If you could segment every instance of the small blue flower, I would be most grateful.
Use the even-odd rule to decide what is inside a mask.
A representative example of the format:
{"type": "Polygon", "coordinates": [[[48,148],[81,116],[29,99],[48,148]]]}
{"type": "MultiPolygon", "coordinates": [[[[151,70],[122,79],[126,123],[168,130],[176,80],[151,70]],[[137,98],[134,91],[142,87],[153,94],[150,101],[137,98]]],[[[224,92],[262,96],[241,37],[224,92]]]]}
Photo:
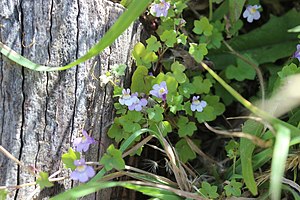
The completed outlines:
{"type": "Polygon", "coordinates": [[[123,89],[122,92],[122,97],[119,98],[119,103],[122,105],[131,106],[138,98],[135,96],[131,96],[130,93],[130,89],[123,89]]]}
{"type": "Polygon", "coordinates": [[[82,132],[83,136],[79,138],[75,138],[73,143],[75,147],[77,152],[82,152],[82,151],[86,152],[89,148],[89,145],[92,144],[96,143],[95,139],[94,138],[89,136],[87,132],[84,130],[82,130],[82,132]]]}
{"type": "Polygon", "coordinates": [[[151,94],[156,97],[160,98],[164,101],[166,100],[166,96],[168,93],[167,86],[165,81],[163,81],[159,84],[155,84],[153,87],[153,90],[150,91],[150,95],[151,94]]]}
{"type": "Polygon", "coordinates": [[[160,3],[156,4],[152,4],[151,8],[150,9],[150,13],[154,16],[159,17],[163,17],[161,16],[167,17],[169,8],[170,8],[170,3],[166,2],[164,1],[166,0],[160,0],[160,3]]]}
{"type": "Polygon", "coordinates": [[[70,178],[74,180],[79,180],[80,182],[84,182],[89,181],[87,180],[95,175],[95,172],[93,168],[94,167],[88,166],[85,163],[85,161],[82,157],[80,160],[76,160],[74,161],[74,165],[77,166],[75,170],[70,174],[70,178]]]}
{"type": "MultiPolygon", "coordinates": [[[[132,110],[141,111],[142,109],[142,107],[146,106],[148,102],[147,101],[145,98],[140,99],[136,98],[135,102],[132,102],[134,103],[130,106],[128,106],[128,108],[131,112],[132,110]]],[[[131,95],[132,97],[135,96],[137,97],[138,95],[139,94],[135,93],[131,95]]]]}
{"type": "Polygon", "coordinates": [[[293,56],[293,57],[298,59],[300,63],[300,44],[298,44],[297,47],[297,49],[293,56]]]}
{"type": "Polygon", "coordinates": [[[207,102],[203,100],[200,101],[199,98],[199,96],[193,96],[191,107],[192,112],[193,111],[197,110],[198,112],[202,112],[205,107],[207,106],[207,102]]]}
{"type": "Polygon", "coordinates": [[[254,22],[252,21],[254,20],[258,20],[260,17],[261,16],[259,11],[257,10],[262,7],[259,5],[253,5],[255,6],[248,5],[246,8],[246,9],[243,14],[243,17],[248,19],[246,20],[250,23],[254,22]]]}

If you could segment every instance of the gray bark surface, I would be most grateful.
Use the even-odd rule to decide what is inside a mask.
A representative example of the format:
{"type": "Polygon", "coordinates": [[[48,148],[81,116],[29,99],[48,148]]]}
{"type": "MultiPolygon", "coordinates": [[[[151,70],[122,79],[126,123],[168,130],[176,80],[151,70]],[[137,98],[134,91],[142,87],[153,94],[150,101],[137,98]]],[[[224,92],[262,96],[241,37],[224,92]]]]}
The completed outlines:
{"type": "MultiPolygon", "coordinates": [[[[105,49],[102,54],[78,66],[65,71],[53,72],[35,72],[19,66],[0,55],[0,144],[14,156],[27,166],[48,172],[50,175],[58,170],[63,169],[59,176],[69,175],[70,171],[65,170],[61,161],[61,155],[67,151],[73,139],[79,136],[84,127],[96,140],[101,141],[90,149],[86,156],[87,161],[98,161],[111,142],[107,137],[106,132],[113,119],[113,112],[112,85],[107,85],[101,88],[100,81],[93,78],[105,73],[114,64],[127,64],[130,69],[131,63],[130,55],[132,47],[139,38],[139,25],[134,24],[110,47],[105,49]]],[[[31,60],[42,65],[55,66],[62,66],[85,54],[89,48],[99,40],[123,11],[123,7],[106,0],[0,0],[0,40],[9,47],[31,60]]],[[[0,186],[13,186],[37,181],[35,177],[26,170],[0,153],[0,186]]],[[[55,186],[37,193],[35,199],[45,199],[70,188],[74,183],[69,178],[55,184],[55,186]]],[[[25,199],[30,197],[36,189],[36,185],[15,190],[12,189],[8,199],[25,199]]],[[[84,199],[110,199],[110,189],[95,196],[92,195],[84,199]]]]}

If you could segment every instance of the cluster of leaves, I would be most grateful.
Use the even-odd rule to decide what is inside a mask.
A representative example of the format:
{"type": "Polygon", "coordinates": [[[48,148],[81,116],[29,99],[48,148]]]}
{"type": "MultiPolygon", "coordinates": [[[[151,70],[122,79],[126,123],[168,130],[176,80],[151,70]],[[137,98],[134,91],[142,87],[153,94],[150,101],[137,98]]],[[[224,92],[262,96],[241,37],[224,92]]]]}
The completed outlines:
{"type": "MultiPolygon", "coordinates": [[[[187,136],[199,145],[201,141],[193,139],[195,135],[200,134],[198,128],[202,123],[216,120],[216,118],[224,113],[226,106],[230,106],[234,102],[234,98],[218,83],[208,74],[204,73],[200,63],[209,57],[214,63],[214,67],[222,78],[240,93],[248,89],[247,82],[255,80],[257,76],[257,70],[259,66],[268,68],[258,73],[270,74],[267,84],[267,93],[271,94],[278,89],[287,76],[299,73],[299,68],[291,61],[280,70],[281,65],[276,65],[275,61],[293,55],[297,42],[297,33],[287,34],[287,30],[299,25],[296,19],[300,17],[299,13],[293,10],[280,17],[271,16],[269,20],[260,28],[251,32],[241,35],[239,30],[243,28],[246,22],[240,19],[244,6],[258,4],[258,1],[241,1],[234,6],[231,1],[212,1],[217,8],[211,17],[202,16],[197,20],[183,19],[182,11],[187,7],[187,1],[181,1],[171,0],[167,16],[160,17],[160,23],[157,30],[151,34],[144,44],[140,42],[134,46],[133,54],[137,67],[132,77],[131,91],[141,93],[148,97],[150,103],[140,112],[127,110],[125,106],[115,103],[118,115],[108,132],[108,136],[121,143],[136,131],[144,127],[160,133],[165,137],[170,136],[178,139],[174,145],[181,161],[185,163],[196,158],[196,153],[186,140],[187,136]],[[153,97],[149,93],[153,86],[162,82],[166,81],[169,92],[165,102],[153,97]],[[201,112],[192,112],[191,107],[191,98],[197,94],[208,104],[201,112]],[[275,36],[269,37],[272,31],[276,32],[275,36]],[[223,18],[226,13],[229,19],[223,18]]],[[[227,179],[223,185],[223,192],[219,193],[217,187],[203,181],[198,191],[203,197],[213,199],[222,196],[240,196],[242,193],[241,189],[244,183],[253,195],[257,195],[257,185],[254,179],[253,172],[271,160],[271,147],[262,152],[253,142],[247,139],[239,140],[230,140],[225,148],[227,155],[233,162],[232,166],[227,169],[227,179]],[[256,148],[257,153],[253,154],[256,148]]],[[[243,132],[261,137],[265,140],[275,140],[268,131],[264,134],[261,123],[250,121],[244,125],[243,132]]],[[[299,127],[299,109],[289,113],[288,123],[299,127]]],[[[114,96],[120,98],[122,88],[115,87],[114,96]]]]}
{"type": "MultiPolygon", "coordinates": [[[[196,133],[197,127],[200,123],[212,121],[214,120],[225,111],[225,106],[220,101],[220,97],[214,94],[213,87],[215,82],[210,76],[206,76],[200,69],[193,71],[188,68],[193,66],[186,66],[176,59],[169,59],[167,54],[168,52],[177,51],[176,48],[183,48],[190,46],[186,54],[192,59],[201,62],[208,51],[205,43],[187,43],[187,36],[180,29],[185,26],[184,20],[180,18],[182,10],[186,7],[186,2],[182,1],[170,1],[174,9],[169,10],[168,16],[161,19],[161,25],[158,27],[157,34],[150,36],[146,41],[146,45],[140,42],[136,44],[133,50],[133,56],[136,62],[137,67],[132,77],[131,91],[141,93],[149,96],[149,92],[155,84],[159,84],[163,81],[166,81],[168,92],[165,102],[155,97],[149,98],[147,107],[140,112],[134,111],[127,111],[126,107],[115,102],[116,113],[122,115],[115,118],[113,124],[108,132],[109,137],[114,138],[118,143],[127,138],[142,127],[146,127],[154,131],[160,132],[164,137],[171,133],[178,137],[178,141],[175,145],[180,157],[185,162],[194,159],[196,155],[188,145],[183,138],[187,136],[191,137],[196,133]],[[191,109],[191,98],[195,95],[199,96],[208,104],[201,112],[193,112],[191,109]]],[[[195,30],[200,36],[204,30],[203,38],[206,40],[211,40],[213,26],[209,23],[207,18],[199,23],[195,23],[195,30]]],[[[122,88],[115,87],[114,94],[115,97],[121,97],[122,88]]],[[[194,62],[195,66],[198,63],[194,62]]]]}

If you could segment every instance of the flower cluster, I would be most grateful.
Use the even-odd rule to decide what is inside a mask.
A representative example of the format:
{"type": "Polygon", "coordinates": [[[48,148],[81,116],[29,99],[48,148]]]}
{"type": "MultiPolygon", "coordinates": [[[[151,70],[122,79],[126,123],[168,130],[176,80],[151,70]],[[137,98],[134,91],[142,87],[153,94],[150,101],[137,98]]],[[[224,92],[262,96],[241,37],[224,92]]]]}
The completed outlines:
{"type": "MultiPolygon", "coordinates": [[[[138,93],[136,93],[130,94],[130,89],[123,89],[122,91],[122,95],[119,99],[119,103],[122,105],[126,105],[131,112],[133,110],[140,111],[147,105],[148,101],[144,98],[139,99],[138,97],[138,93]]],[[[159,84],[157,84],[153,85],[152,90],[149,92],[151,95],[163,100],[164,101],[166,101],[166,97],[168,93],[167,85],[165,81],[163,81],[159,84]]],[[[205,107],[207,106],[207,102],[203,100],[199,101],[199,96],[193,96],[192,100],[191,109],[193,111],[202,112],[205,107]]]]}
{"type": "Polygon", "coordinates": [[[254,20],[258,20],[260,17],[261,16],[259,11],[257,10],[262,7],[260,5],[256,5],[252,6],[253,5],[248,5],[246,8],[246,9],[243,14],[243,17],[248,19],[246,20],[250,23],[254,22],[252,21],[254,20]]]}
{"type": "Polygon", "coordinates": [[[124,105],[128,106],[128,109],[132,111],[132,110],[141,111],[143,107],[147,105],[148,101],[144,98],[139,99],[138,97],[138,93],[134,93],[130,95],[130,89],[123,89],[122,91],[122,95],[119,99],[119,103],[122,105],[124,105]]]}
{"type": "Polygon", "coordinates": [[[150,91],[150,95],[151,94],[156,97],[162,99],[164,101],[166,100],[166,96],[168,93],[168,91],[167,86],[165,81],[163,81],[159,84],[155,84],[153,87],[153,90],[150,91]]]}
{"type": "Polygon", "coordinates": [[[96,142],[94,138],[89,136],[86,130],[82,130],[82,135],[84,136],[77,138],[75,138],[73,144],[74,145],[77,152],[83,152],[81,151],[86,152],[89,148],[90,144],[92,144],[96,143],[96,142]]]}
{"type": "Polygon", "coordinates": [[[160,0],[160,3],[156,4],[152,4],[150,9],[150,13],[155,16],[158,17],[163,17],[161,16],[167,17],[169,8],[170,8],[170,3],[166,2],[164,1],[166,0],[160,0]]]}
{"type": "Polygon", "coordinates": [[[297,47],[297,49],[293,56],[293,57],[298,59],[300,63],[300,44],[298,44],[297,47]]]}
{"type": "MultiPolygon", "coordinates": [[[[89,181],[87,180],[95,175],[95,172],[93,168],[93,167],[86,165],[85,162],[84,158],[80,158],[82,159],[76,160],[74,162],[75,167],[76,165],[76,169],[73,171],[72,172],[70,176],[72,180],[79,180],[80,182],[84,182],[89,181]]],[[[73,144],[77,152],[86,152],[91,144],[95,144],[96,142],[94,138],[88,135],[87,131],[83,129],[82,134],[84,136],[77,138],[75,138],[73,144]]]]}
{"type": "Polygon", "coordinates": [[[197,110],[198,112],[202,112],[205,107],[207,106],[207,102],[203,100],[200,101],[199,98],[199,96],[193,96],[192,100],[191,109],[192,111],[196,111],[197,110]]]}
{"type": "Polygon", "coordinates": [[[71,179],[75,180],[79,180],[80,182],[84,182],[89,181],[87,180],[95,175],[95,171],[94,171],[93,167],[89,166],[85,164],[85,160],[82,158],[79,160],[75,160],[74,163],[75,167],[76,165],[76,169],[70,174],[71,179]]]}

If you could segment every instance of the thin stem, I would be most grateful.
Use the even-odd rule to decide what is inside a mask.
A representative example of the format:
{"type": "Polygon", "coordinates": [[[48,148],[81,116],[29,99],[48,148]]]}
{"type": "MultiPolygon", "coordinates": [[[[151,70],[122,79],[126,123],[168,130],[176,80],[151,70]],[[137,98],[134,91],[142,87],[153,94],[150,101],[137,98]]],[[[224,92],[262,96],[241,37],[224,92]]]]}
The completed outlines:
{"type": "Polygon", "coordinates": [[[236,137],[245,138],[250,140],[257,145],[263,148],[267,148],[271,146],[271,145],[270,141],[265,141],[261,139],[260,138],[253,135],[241,132],[231,132],[220,130],[215,129],[205,122],[204,121],[205,126],[211,131],[217,134],[223,135],[231,137],[236,137]]]}
{"type": "Polygon", "coordinates": [[[270,123],[271,125],[280,124],[286,127],[291,130],[292,137],[299,136],[300,134],[300,130],[294,126],[290,124],[272,116],[266,112],[260,109],[253,105],[247,100],[245,99],[236,91],[220,77],[211,69],[203,62],[201,62],[202,67],[208,71],[211,75],[214,78],[233,96],[243,105],[249,110],[256,115],[260,117],[270,123]]]}
{"type": "Polygon", "coordinates": [[[212,0],[209,0],[209,21],[211,21],[213,16],[213,5],[212,0]]]}
{"type": "Polygon", "coordinates": [[[226,46],[231,52],[231,53],[235,55],[242,60],[254,68],[257,74],[259,80],[260,88],[261,86],[262,103],[262,109],[264,109],[265,99],[265,88],[264,84],[263,77],[261,70],[260,70],[258,65],[247,58],[233,49],[224,39],[223,42],[226,46]]]}
{"type": "Polygon", "coordinates": [[[12,160],[20,166],[25,169],[32,174],[35,175],[35,174],[31,168],[26,166],[20,161],[16,158],[1,145],[0,146],[0,152],[1,152],[7,157],[12,160]]]}
{"type": "Polygon", "coordinates": [[[253,105],[247,100],[245,99],[236,91],[229,85],[220,77],[211,69],[203,62],[201,62],[202,67],[208,71],[226,90],[232,95],[243,105],[252,112],[258,116],[268,121],[271,121],[275,119],[267,113],[259,109],[253,105]]]}

